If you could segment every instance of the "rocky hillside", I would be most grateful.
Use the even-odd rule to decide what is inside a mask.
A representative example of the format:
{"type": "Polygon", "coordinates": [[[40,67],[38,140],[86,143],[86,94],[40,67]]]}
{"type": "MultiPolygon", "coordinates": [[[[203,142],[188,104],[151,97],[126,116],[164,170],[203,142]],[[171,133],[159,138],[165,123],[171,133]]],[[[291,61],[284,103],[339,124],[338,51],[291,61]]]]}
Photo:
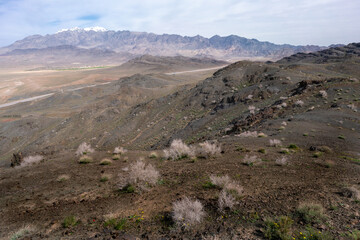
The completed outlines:
{"type": "MultiPolygon", "coordinates": [[[[329,131],[338,131],[337,127],[357,130],[348,132],[352,137],[347,138],[346,149],[359,149],[357,137],[351,135],[359,131],[359,126],[355,124],[360,118],[357,112],[359,97],[359,57],[355,56],[338,61],[325,63],[303,63],[296,60],[274,63],[270,62],[264,63],[242,61],[230,65],[218,71],[211,77],[199,82],[196,86],[168,79],[160,74],[135,75],[129,78],[124,78],[110,84],[83,90],[75,93],[60,93],[31,105],[25,104],[9,109],[1,110],[5,115],[19,115],[19,112],[32,110],[41,116],[41,123],[30,113],[15,121],[0,124],[0,139],[2,156],[4,160],[11,155],[12,148],[28,152],[47,150],[48,151],[60,151],[74,148],[84,141],[88,141],[102,149],[110,148],[122,144],[131,149],[156,149],[166,147],[173,138],[182,138],[189,143],[222,137],[228,134],[238,134],[246,130],[263,131],[267,134],[284,134],[273,127],[280,125],[279,121],[307,122],[315,128],[319,124],[329,123],[332,127],[324,126],[329,131]],[[64,108],[76,108],[76,113],[60,118],[58,112],[64,108]],[[177,86],[170,95],[167,86],[177,86]],[[321,91],[327,96],[322,98],[321,91]],[[35,132],[30,136],[26,135],[30,132],[35,132]],[[53,117],[56,111],[57,118],[53,117]]],[[[360,45],[354,44],[343,48],[336,48],[328,51],[338,52],[351,48],[358,49],[360,45]]],[[[300,136],[311,129],[295,129],[298,133],[289,135],[288,137],[300,136]]],[[[326,133],[321,133],[324,138],[319,138],[319,142],[326,139],[326,133]]],[[[309,54],[304,59],[312,58],[314,54],[309,54]]],[[[329,140],[329,145],[334,144],[329,140]]]]}
{"type": "Polygon", "coordinates": [[[7,47],[0,50],[0,53],[5,53],[17,49],[37,49],[62,46],[67,45],[82,48],[90,49],[95,48],[112,50],[118,52],[126,52],[130,54],[138,55],[149,54],[153,55],[170,56],[180,55],[187,56],[208,57],[222,59],[234,59],[260,57],[270,59],[278,59],[299,52],[309,52],[321,50],[322,48],[318,46],[305,46],[279,45],[267,42],[262,42],[255,39],[249,39],[233,35],[224,37],[214,36],[210,38],[206,38],[201,36],[190,37],[177,35],[171,35],[167,34],[159,35],[151,33],[123,31],[97,31],[77,29],[60,32],[43,36],[39,35],[34,35],[18,41],[7,47]]]}

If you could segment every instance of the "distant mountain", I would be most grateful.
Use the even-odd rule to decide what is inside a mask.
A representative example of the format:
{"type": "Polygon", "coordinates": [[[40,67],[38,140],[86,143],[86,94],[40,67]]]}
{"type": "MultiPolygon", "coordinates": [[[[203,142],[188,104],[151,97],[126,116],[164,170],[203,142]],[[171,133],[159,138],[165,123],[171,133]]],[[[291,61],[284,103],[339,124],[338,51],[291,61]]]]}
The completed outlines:
{"type": "Polygon", "coordinates": [[[14,49],[4,54],[0,54],[0,68],[25,66],[28,68],[35,68],[48,69],[68,67],[80,67],[89,65],[94,66],[114,65],[118,65],[126,61],[135,57],[134,55],[125,52],[117,52],[110,50],[93,48],[87,49],[69,45],[59,45],[61,46],[56,46],[41,48],[32,48],[14,49]]]}
{"type": "Polygon", "coordinates": [[[199,36],[189,37],[185,36],[164,34],[160,35],[143,32],[117,31],[110,31],[103,28],[88,28],[84,29],[76,28],[71,29],[64,29],[54,34],[44,35],[35,35],[27,37],[14,43],[7,47],[0,49],[0,53],[8,53],[17,49],[40,49],[57,47],[66,45],[86,49],[94,49],[109,50],[117,52],[125,52],[138,56],[146,54],[158,56],[173,56],[180,55],[190,57],[207,57],[227,60],[231,59],[252,58],[279,59],[299,52],[311,52],[325,49],[324,47],[314,46],[295,46],[286,44],[279,45],[268,42],[262,42],[255,39],[249,39],[233,35],[222,37],[217,35],[210,38],[199,36]]]}

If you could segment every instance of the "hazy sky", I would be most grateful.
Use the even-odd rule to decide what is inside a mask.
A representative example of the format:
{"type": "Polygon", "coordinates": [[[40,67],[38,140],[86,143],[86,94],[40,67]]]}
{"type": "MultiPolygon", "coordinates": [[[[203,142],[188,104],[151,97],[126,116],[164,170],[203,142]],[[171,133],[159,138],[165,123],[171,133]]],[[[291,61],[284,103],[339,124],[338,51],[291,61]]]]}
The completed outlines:
{"type": "Polygon", "coordinates": [[[210,37],[217,34],[223,36],[234,34],[240,36],[278,43],[288,43],[298,45],[314,44],[319,45],[327,45],[335,43],[341,43],[360,42],[360,0],[100,0],[0,0],[0,46],[5,46],[32,34],[52,34],[63,28],[100,26],[112,30],[120,30],[143,31],[157,33],[171,33],[190,36],[199,35],[210,37]]]}

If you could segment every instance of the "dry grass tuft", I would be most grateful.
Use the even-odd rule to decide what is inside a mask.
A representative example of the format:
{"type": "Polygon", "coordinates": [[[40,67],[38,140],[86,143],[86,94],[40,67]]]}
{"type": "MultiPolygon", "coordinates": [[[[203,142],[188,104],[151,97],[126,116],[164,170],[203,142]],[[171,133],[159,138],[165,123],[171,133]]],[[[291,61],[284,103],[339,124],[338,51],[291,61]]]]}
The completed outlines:
{"type": "Polygon", "coordinates": [[[84,156],[80,157],[80,158],[78,162],[80,163],[78,164],[87,164],[92,162],[92,158],[88,156],[84,156]]]}
{"type": "Polygon", "coordinates": [[[112,161],[110,159],[104,158],[106,159],[102,159],[100,162],[100,165],[108,165],[112,164],[112,161]]]}
{"type": "Polygon", "coordinates": [[[152,152],[149,154],[149,158],[155,159],[158,158],[158,154],[156,152],[152,152]]]}
{"type": "Polygon", "coordinates": [[[200,201],[196,200],[193,201],[186,197],[183,199],[173,203],[173,218],[177,225],[179,226],[183,226],[186,228],[188,228],[196,224],[201,223],[201,222],[206,214],[205,213],[203,209],[203,206],[200,201]]]}

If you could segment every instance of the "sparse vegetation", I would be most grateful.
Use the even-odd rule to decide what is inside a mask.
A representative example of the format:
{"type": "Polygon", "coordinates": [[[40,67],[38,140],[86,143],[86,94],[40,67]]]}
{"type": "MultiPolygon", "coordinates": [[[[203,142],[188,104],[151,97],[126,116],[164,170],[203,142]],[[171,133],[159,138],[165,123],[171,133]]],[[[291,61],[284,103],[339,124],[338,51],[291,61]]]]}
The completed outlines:
{"type": "Polygon", "coordinates": [[[248,107],[248,109],[250,112],[250,114],[255,114],[255,111],[256,107],[252,105],[248,107]]]}
{"type": "Polygon", "coordinates": [[[104,158],[106,159],[102,159],[100,162],[100,165],[108,165],[112,164],[112,161],[110,159],[104,158]]]}
{"type": "Polygon", "coordinates": [[[104,224],[104,227],[112,227],[116,230],[124,230],[126,228],[127,220],[126,218],[116,219],[117,218],[113,218],[106,220],[104,224]]]}
{"type": "Polygon", "coordinates": [[[277,164],[275,165],[282,166],[289,164],[288,163],[288,159],[285,157],[279,157],[281,158],[277,158],[275,162],[277,164]]]}
{"type": "Polygon", "coordinates": [[[112,160],[116,160],[115,161],[120,159],[120,155],[118,154],[116,154],[112,156],[112,160]]]}
{"type": "Polygon", "coordinates": [[[90,144],[85,143],[87,142],[82,142],[84,143],[80,144],[75,154],[79,156],[81,156],[91,153],[95,152],[94,151],[94,149],[92,149],[90,144]]]}
{"type": "Polygon", "coordinates": [[[301,204],[296,210],[296,216],[302,221],[306,224],[314,224],[321,223],[326,220],[327,217],[326,216],[324,212],[324,209],[321,204],[305,203],[303,204],[301,204]]]}
{"type": "Polygon", "coordinates": [[[294,144],[291,144],[287,147],[290,149],[297,150],[300,148],[298,146],[294,144]]]}
{"type": "Polygon", "coordinates": [[[323,152],[315,152],[313,155],[314,158],[318,158],[322,156],[323,154],[323,152]]]}
{"type": "Polygon", "coordinates": [[[356,201],[360,201],[360,190],[355,186],[350,186],[352,187],[347,187],[346,190],[348,193],[348,195],[356,201]]]}
{"type": "Polygon", "coordinates": [[[341,135],[339,135],[338,138],[342,140],[345,140],[345,136],[341,135]]]}
{"type": "Polygon", "coordinates": [[[70,179],[70,176],[65,174],[58,176],[57,180],[58,182],[62,182],[66,181],[70,179]]]}
{"type": "Polygon", "coordinates": [[[154,159],[158,158],[158,156],[156,152],[151,152],[149,156],[149,158],[154,159]]]}
{"type": "Polygon", "coordinates": [[[300,107],[301,107],[305,104],[304,103],[302,100],[298,100],[295,102],[295,106],[300,107]]]}
{"type": "Polygon", "coordinates": [[[219,210],[222,211],[227,208],[232,209],[237,203],[235,198],[231,192],[225,189],[224,189],[220,192],[218,200],[219,210]]]}
{"type": "Polygon", "coordinates": [[[276,139],[270,139],[269,142],[270,146],[273,147],[278,147],[282,145],[280,144],[282,144],[280,140],[276,139]]]}
{"type": "Polygon", "coordinates": [[[287,148],[283,148],[278,152],[284,154],[289,154],[290,152],[287,148]]]}
{"type": "Polygon", "coordinates": [[[360,240],[360,230],[353,230],[349,232],[348,231],[347,238],[348,236],[350,240],[360,240]]]}
{"type": "Polygon", "coordinates": [[[92,158],[88,156],[82,156],[81,158],[80,156],[79,163],[82,164],[87,164],[92,162],[92,158]]]}
{"type": "Polygon", "coordinates": [[[261,153],[265,154],[266,152],[267,151],[263,148],[262,148],[257,151],[260,153],[261,153]]]}
{"type": "Polygon", "coordinates": [[[199,157],[203,157],[207,158],[211,156],[216,156],[220,154],[221,152],[221,147],[216,143],[218,142],[211,142],[207,141],[199,144],[199,148],[196,149],[196,155],[199,157]]]}
{"type": "Polygon", "coordinates": [[[194,148],[190,147],[184,143],[183,142],[183,141],[179,139],[176,139],[172,141],[172,142],[169,149],[164,150],[164,155],[166,159],[177,160],[188,157],[195,156],[195,152],[194,148]]]}
{"type": "Polygon", "coordinates": [[[73,227],[77,225],[79,222],[76,218],[75,216],[70,216],[66,217],[62,223],[62,226],[65,228],[73,227]]]}
{"type": "Polygon", "coordinates": [[[245,132],[239,134],[236,136],[243,137],[258,137],[259,135],[257,131],[252,131],[254,132],[249,131],[245,131],[245,132]]]}
{"type": "Polygon", "coordinates": [[[228,191],[231,192],[235,193],[237,198],[238,197],[241,196],[243,192],[243,187],[239,185],[236,181],[232,180],[228,175],[222,176],[215,176],[213,175],[209,177],[212,184],[228,191]]]}
{"type": "Polygon", "coordinates": [[[102,176],[101,174],[100,182],[107,182],[111,177],[111,175],[109,174],[103,174],[102,176]]]}
{"type": "Polygon", "coordinates": [[[173,203],[173,218],[175,222],[178,226],[187,228],[191,227],[196,224],[201,223],[205,215],[206,215],[203,209],[203,206],[200,201],[196,200],[190,200],[189,198],[185,197],[183,199],[173,203]]]}
{"type": "Polygon", "coordinates": [[[129,192],[129,187],[132,188],[138,187],[142,190],[147,190],[152,186],[156,185],[160,177],[160,173],[150,164],[146,165],[143,161],[139,160],[138,161],[130,165],[129,171],[127,176],[121,176],[120,181],[118,185],[120,189],[126,192],[129,192]]]}
{"type": "Polygon", "coordinates": [[[317,240],[333,240],[334,238],[329,234],[325,232],[322,232],[318,230],[311,227],[307,227],[306,230],[298,232],[295,236],[295,239],[300,239],[317,240]]]}
{"type": "Polygon", "coordinates": [[[291,229],[294,221],[289,217],[285,216],[280,216],[275,220],[271,219],[267,219],[265,222],[265,228],[264,235],[267,239],[272,240],[288,240],[292,239],[291,233],[291,229]]]}
{"type": "Polygon", "coordinates": [[[33,156],[29,156],[25,157],[21,163],[20,167],[30,166],[36,164],[40,162],[44,159],[44,157],[40,155],[35,155],[33,156]]]}
{"type": "Polygon", "coordinates": [[[125,148],[121,147],[115,147],[114,152],[113,150],[113,154],[120,155],[122,155],[126,153],[127,151],[125,148]]]}
{"type": "Polygon", "coordinates": [[[12,235],[8,238],[11,240],[15,240],[22,239],[28,235],[29,234],[33,233],[35,231],[33,227],[29,225],[27,226],[26,226],[22,228],[11,234],[12,235]]]}
{"type": "Polygon", "coordinates": [[[244,162],[242,163],[248,166],[252,166],[256,164],[261,162],[261,159],[256,156],[257,155],[250,156],[248,155],[244,155],[246,156],[244,157],[242,162],[244,162]]]}

